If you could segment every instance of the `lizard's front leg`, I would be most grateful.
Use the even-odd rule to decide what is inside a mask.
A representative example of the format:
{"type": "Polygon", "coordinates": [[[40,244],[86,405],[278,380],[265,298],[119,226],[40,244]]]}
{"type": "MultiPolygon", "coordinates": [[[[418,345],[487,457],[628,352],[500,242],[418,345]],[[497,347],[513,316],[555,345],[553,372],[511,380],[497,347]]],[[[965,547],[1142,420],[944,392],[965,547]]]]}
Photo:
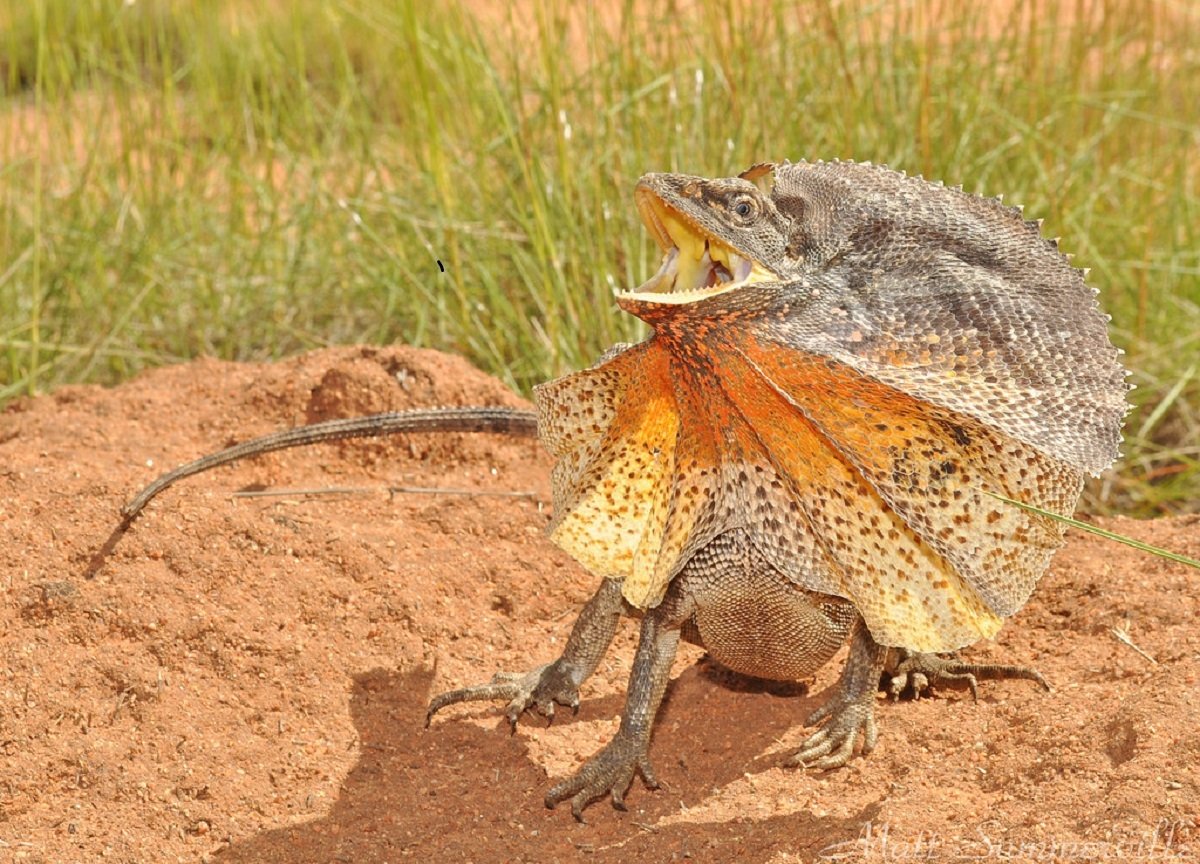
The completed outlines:
{"type": "Polygon", "coordinates": [[[531,707],[549,719],[553,719],[555,703],[577,710],[579,703],[579,687],[595,670],[610,645],[625,607],[619,582],[606,579],[580,612],[561,656],[555,661],[538,667],[527,673],[497,673],[490,682],[439,694],[431,700],[426,717],[426,727],[436,712],[449,705],[462,702],[500,699],[509,700],[504,714],[514,730],[521,714],[531,707]]]}
{"type": "Polygon", "coordinates": [[[642,621],[639,642],[635,657],[620,726],[614,738],[573,776],[551,788],[545,798],[546,807],[552,807],[564,800],[571,798],[572,815],[582,822],[582,810],[587,804],[608,793],[616,810],[625,810],[624,797],[636,773],[640,773],[648,788],[657,788],[658,783],[649,762],[647,751],[654,719],[663,697],[679,642],[681,621],[678,616],[669,614],[672,604],[665,603],[646,613],[642,621]]]}
{"type": "Polygon", "coordinates": [[[807,739],[788,761],[788,765],[824,769],[842,767],[853,757],[857,745],[866,756],[875,746],[877,733],[874,715],[875,695],[883,682],[894,697],[908,686],[917,691],[935,681],[942,680],[963,682],[975,693],[977,679],[1031,679],[1049,691],[1049,687],[1038,672],[1027,667],[996,664],[973,664],[906,649],[889,649],[876,643],[860,618],[855,627],[850,653],[840,679],[830,699],[807,719],[806,726],[825,721],[825,725],[807,739]]]}
{"type": "Polygon", "coordinates": [[[855,626],[849,654],[841,676],[830,699],[808,718],[805,725],[814,725],[824,720],[826,724],[804,741],[799,751],[787,760],[788,765],[826,769],[841,767],[852,758],[857,744],[861,741],[861,754],[866,755],[875,747],[877,735],[874,713],[875,695],[888,655],[888,649],[874,641],[860,617],[855,626]]]}

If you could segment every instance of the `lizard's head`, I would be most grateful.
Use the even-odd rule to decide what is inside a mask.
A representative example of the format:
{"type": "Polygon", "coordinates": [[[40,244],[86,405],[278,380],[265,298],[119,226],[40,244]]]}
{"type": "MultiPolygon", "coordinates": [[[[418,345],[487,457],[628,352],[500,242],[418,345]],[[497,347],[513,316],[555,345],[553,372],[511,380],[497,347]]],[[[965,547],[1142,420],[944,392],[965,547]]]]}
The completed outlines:
{"type": "Polygon", "coordinates": [[[712,180],[680,174],[652,173],[640,178],[634,196],[642,219],[665,255],[658,273],[634,291],[621,293],[622,299],[671,304],[686,304],[758,282],[779,282],[785,275],[791,219],[778,209],[772,195],[761,190],[753,181],[772,172],[773,166],[765,165],[752,168],[738,177],[712,180]]]}

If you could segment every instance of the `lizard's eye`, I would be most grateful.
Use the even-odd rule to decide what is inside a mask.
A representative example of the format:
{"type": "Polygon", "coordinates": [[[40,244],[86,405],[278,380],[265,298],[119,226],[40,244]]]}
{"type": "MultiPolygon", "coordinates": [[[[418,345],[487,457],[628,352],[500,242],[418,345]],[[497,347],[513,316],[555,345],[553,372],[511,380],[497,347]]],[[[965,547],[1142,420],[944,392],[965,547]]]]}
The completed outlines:
{"type": "Polygon", "coordinates": [[[756,200],[749,196],[741,196],[735,200],[731,209],[733,214],[737,216],[742,222],[748,222],[758,215],[759,208],[756,200]]]}

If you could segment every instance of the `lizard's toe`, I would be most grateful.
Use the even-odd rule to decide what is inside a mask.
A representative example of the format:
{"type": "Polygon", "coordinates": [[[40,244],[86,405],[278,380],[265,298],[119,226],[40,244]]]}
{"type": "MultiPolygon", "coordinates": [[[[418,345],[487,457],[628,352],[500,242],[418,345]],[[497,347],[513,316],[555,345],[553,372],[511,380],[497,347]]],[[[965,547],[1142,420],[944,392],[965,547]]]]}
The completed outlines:
{"type": "Polygon", "coordinates": [[[927,677],[921,672],[914,671],[910,673],[898,673],[890,675],[887,679],[887,692],[892,701],[897,701],[904,692],[911,692],[913,700],[919,700],[922,694],[928,690],[930,685],[927,677]]]}
{"type": "MultiPolygon", "coordinates": [[[[429,726],[434,715],[443,708],[453,704],[471,701],[482,701],[504,699],[516,701],[522,698],[523,693],[522,678],[511,673],[497,673],[488,683],[444,692],[433,697],[428,706],[424,726],[429,726]]],[[[529,674],[536,674],[540,669],[529,674]]]]}
{"type": "Polygon", "coordinates": [[[646,744],[618,734],[607,746],[585,764],[576,774],[552,787],[545,796],[545,805],[550,809],[570,798],[572,814],[577,821],[583,822],[583,810],[591,803],[609,793],[614,809],[626,810],[625,797],[636,773],[641,774],[647,788],[658,788],[658,781],[646,755],[646,744]]]}
{"type": "Polygon", "coordinates": [[[806,726],[826,720],[825,724],[802,743],[799,750],[785,761],[788,766],[826,770],[844,766],[852,759],[857,748],[862,755],[867,755],[874,749],[877,739],[877,730],[872,702],[847,702],[834,698],[809,716],[806,726]]]}
{"type": "Polygon", "coordinates": [[[578,710],[579,698],[577,685],[555,662],[538,667],[527,673],[498,672],[488,683],[449,691],[435,696],[427,708],[426,727],[439,710],[453,704],[472,701],[507,700],[504,716],[514,731],[522,714],[532,708],[551,721],[554,715],[556,703],[578,710]]]}
{"type": "Polygon", "coordinates": [[[893,669],[885,673],[887,693],[896,700],[904,693],[911,693],[914,699],[918,699],[937,683],[959,684],[970,690],[973,699],[978,700],[978,680],[1022,679],[1034,681],[1046,691],[1051,689],[1038,670],[1025,666],[1001,664],[978,664],[964,662],[955,657],[944,658],[935,654],[901,650],[899,660],[893,669]]]}

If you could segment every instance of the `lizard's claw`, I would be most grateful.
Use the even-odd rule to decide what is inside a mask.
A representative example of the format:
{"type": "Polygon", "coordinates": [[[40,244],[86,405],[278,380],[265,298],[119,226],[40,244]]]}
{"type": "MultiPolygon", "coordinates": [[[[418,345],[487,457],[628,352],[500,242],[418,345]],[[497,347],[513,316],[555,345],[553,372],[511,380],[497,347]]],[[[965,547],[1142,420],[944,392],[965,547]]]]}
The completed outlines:
{"type": "Polygon", "coordinates": [[[427,710],[425,725],[429,727],[433,715],[448,705],[470,701],[497,700],[509,700],[504,713],[514,733],[520,716],[531,707],[552,723],[556,704],[571,708],[576,713],[580,703],[578,687],[567,673],[563,671],[558,663],[550,663],[536,668],[528,673],[497,672],[488,683],[441,693],[432,699],[427,710]]]}
{"type": "Polygon", "coordinates": [[[943,658],[931,653],[914,652],[902,649],[896,667],[884,673],[887,692],[894,701],[903,693],[910,692],[916,700],[938,681],[965,684],[971,692],[973,700],[978,699],[977,680],[1020,679],[1036,681],[1046,692],[1051,689],[1040,673],[1029,667],[1015,665],[966,663],[955,658],[943,658]]]}
{"type": "Polygon", "coordinates": [[[877,730],[874,714],[874,699],[848,700],[839,695],[832,698],[806,719],[805,725],[809,726],[828,721],[800,745],[800,749],[784,763],[789,766],[826,770],[845,766],[854,755],[857,744],[863,757],[874,749],[877,739],[877,730]]]}
{"type": "Polygon", "coordinates": [[[614,809],[623,811],[627,809],[623,799],[635,775],[640,773],[647,788],[656,789],[659,783],[650,764],[647,753],[648,743],[636,741],[631,737],[618,732],[617,736],[602,750],[588,761],[575,775],[553,786],[545,795],[545,805],[550,809],[570,797],[572,814],[577,821],[583,822],[583,809],[591,802],[609,792],[614,809]]]}

